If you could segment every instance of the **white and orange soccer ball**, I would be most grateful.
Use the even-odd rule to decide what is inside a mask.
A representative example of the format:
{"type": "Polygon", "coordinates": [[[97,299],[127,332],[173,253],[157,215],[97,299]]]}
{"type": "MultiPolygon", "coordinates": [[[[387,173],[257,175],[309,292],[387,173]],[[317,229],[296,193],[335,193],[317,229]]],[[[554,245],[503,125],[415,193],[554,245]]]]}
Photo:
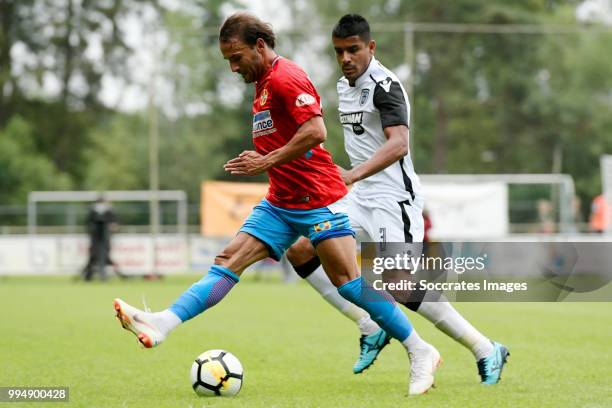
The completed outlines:
{"type": "Polygon", "coordinates": [[[206,351],[197,357],[192,365],[190,374],[192,387],[198,395],[209,396],[233,396],[239,393],[242,386],[244,375],[243,367],[237,357],[227,351],[215,349],[206,351]]]}

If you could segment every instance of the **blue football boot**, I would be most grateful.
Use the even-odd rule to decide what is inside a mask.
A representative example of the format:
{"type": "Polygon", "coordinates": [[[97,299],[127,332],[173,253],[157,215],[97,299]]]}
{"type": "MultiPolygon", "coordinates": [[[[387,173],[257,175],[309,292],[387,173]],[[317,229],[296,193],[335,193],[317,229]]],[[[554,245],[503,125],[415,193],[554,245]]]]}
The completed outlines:
{"type": "Polygon", "coordinates": [[[360,339],[360,355],[353,367],[353,371],[355,374],[359,374],[372,365],[376,359],[378,355],[387,344],[389,344],[391,338],[382,328],[369,336],[362,335],[360,339]]]}
{"type": "Polygon", "coordinates": [[[477,361],[478,372],[481,378],[481,384],[490,385],[498,383],[500,381],[503,368],[507,361],[507,358],[510,354],[506,346],[496,342],[492,342],[495,350],[487,357],[481,359],[477,361]]]}

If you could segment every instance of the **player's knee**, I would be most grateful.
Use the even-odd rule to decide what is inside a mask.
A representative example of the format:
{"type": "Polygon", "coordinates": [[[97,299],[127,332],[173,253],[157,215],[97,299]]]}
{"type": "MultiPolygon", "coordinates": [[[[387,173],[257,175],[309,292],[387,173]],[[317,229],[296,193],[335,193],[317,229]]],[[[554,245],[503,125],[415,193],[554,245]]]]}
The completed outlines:
{"type": "Polygon", "coordinates": [[[255,262],[266,257],[267,255],[267,251],[263,245],[256,243],[252,244],[247,242],[244,242],[239,245],[233,245],[231,244],[224,248],[214,259],[214,264],[225,267],[235,273],[240,274],[242,271],[255,262]]]}
{"type": "Polygon", "coordinates": [[[224,250],[214,258],[214,263],[216,265],[227,267],[228,264],[231,256],[229,253],[224,250]]]}
{"type": "Polygon", "coordinates": [[[293,247],[297,244],[294,244],[294,246],[290,247],[286,252],[285,254],[287,258],[287,259],[291,264],[291,265],[295,267],[300,265],[300,257],[299,250],[293,247]]]}
{"type": "Polygon", "coordinates": [[[306,264],[316,256],[316,253],[314,248],[308,239],[302,238],[290,247],[286,252],[286,256],[289,261],[294,267],[306,264]]]}
{"type": "Polygon", "coordinates": [[[213,264],[216,265],[221,266],[230,270],[235,273],[239,272],[236,267],[235,262],[233,259],[231,254],[227,252],[223,251],[215,257],[213,264]]]}
{"type": "Polygon", "coordinates": [[[340,270],[333,273],[333,275],[329,277],[334,286],[337,287],[341,286],[351,281],[356,278],[355,274],[348,270],[344,271],[340,270]]]}
{"type": "Polygon", "coordinates": [[[223,249],[215,258],[213,263],[216,265],[222,266],[231,270],[237,273],[237,261],[241,259],[245,259],[248,254],[248,248],[230,244],[223,249]]]}

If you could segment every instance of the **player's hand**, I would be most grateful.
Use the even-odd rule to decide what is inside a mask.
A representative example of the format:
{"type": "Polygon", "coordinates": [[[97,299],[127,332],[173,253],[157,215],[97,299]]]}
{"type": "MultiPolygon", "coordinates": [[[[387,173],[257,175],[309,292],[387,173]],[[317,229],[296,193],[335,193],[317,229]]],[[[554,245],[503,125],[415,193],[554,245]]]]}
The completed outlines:
{"type": "Polygon", "coordinates": [[[224,170],[233,175],[257,175],[263,173],[270,167],[265,157],[254,151],[244,151],[237,157],[228,161],[224,166],[224,170]]]}
{"type": "Polygon", "coordinates": [[[339,166],[337,166],[338,169],[343,180],[345,184],[345,185],[349,186],[355,182],[354,177],[353,171],[351,170],[347,170],[339,166]]]}

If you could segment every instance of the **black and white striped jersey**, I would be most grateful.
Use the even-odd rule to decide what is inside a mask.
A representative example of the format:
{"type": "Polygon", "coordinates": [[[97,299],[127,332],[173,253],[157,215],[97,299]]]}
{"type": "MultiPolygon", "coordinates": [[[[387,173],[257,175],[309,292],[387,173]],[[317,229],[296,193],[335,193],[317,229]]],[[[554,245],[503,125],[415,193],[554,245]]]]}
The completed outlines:
{"type": "MultiPolygon", "coordinates": [[[[337,90],[339,98],[339,113],[344,135],[345,149],[354,167],[368,160],[387,140],[383,131],[385,127],[397,125],[409,126],[410,116],[410,106],[405,90],[396,76],[373,57],[367,69],[356,81],[354,86],[350,86],[348,80],[343,76],[337,83],[337,90]]],[[[378,173],[356,183],[351,192],[361,198],[391,197],[398,201],[413,200],[420,195],[420,182],[414,170],[409,151],[403,158],[378,173]]]]}

